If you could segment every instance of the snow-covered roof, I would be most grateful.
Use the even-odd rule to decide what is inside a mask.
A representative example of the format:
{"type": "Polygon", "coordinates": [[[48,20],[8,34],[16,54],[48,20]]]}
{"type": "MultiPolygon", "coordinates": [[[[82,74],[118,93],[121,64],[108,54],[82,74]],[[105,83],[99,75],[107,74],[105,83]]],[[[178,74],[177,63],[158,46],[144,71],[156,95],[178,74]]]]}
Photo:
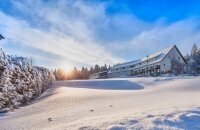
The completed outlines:
{"type": "Polygon", "coordinates": [[[162,60],[169,52],[174,46],[170,47],[155,53],[147,56],[146,57],[141,59],[141,61],[146,61],[147,60],[158,56],[158,59],[162,60]]]}
{"type": "Polygon", "coordinates": [[[153,58],[156,58],[152,61],[150,62],[152,63],[156,63],[162,60],[169,52],[174,46],[167,48],[163,50],[162,50],[150,55],[147,55],[146,57],[133,61],[120,64],[118,64],[112,67],[114,68],[112,69],[117,68],[124,67],[138,64],[139,63],[149,60],[153,58]]]}
{"type": "Polygon", "coordinates": [[[117,68],[122,67],[133,65],[139,62],[139,60],[135,60],[135,61],[128,62],[120,64],[114,65],[113,68],[117,68]]]}

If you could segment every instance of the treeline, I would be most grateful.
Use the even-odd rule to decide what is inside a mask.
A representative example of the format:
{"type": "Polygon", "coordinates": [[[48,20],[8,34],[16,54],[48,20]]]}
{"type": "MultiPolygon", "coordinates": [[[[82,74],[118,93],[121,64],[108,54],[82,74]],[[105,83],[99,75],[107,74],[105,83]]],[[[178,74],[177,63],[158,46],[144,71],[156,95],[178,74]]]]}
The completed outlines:
{"type": "Polygon", "coordinates": [[[186,57],[185,55],[186,62],[187,60],[187,65],[189,68],[188,67],[188,72],[186,73],[193,74],[200,74],[200,48],[197,48],[199,47],[195,44],[194,44],[189,55],[188,53],[186,57]]]}
{"type": "Polygon", "coordinates": [[[103,66],[95,65],[95,66],[88,69],[87,67],[82,67],[80,70],[75,67],[74,68],[72,71],[73,72],[67,73],[63,70],[61,69],[56,69],[53,71],[54,77],[55,75],[56,80],[67,80],[82,79],[89,79],[89,75],[95,73],[106,71],[108,71],[110,68],[110,64],[108,67],[106,64],[103,66]]]}

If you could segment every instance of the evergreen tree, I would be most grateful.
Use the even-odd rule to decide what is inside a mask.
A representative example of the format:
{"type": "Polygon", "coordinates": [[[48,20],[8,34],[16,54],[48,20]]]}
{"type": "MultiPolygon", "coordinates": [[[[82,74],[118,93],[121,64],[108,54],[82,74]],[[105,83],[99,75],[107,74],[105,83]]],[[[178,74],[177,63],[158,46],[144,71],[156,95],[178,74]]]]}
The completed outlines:
{"type": "Polygon", "coordinates": [[[94,72],[93,67],[91,67],[89,73],[92,74],[94,72]]]}
{"type": "Polygon", "coordinates": [[[94,68],[94,73],[96,73],[100,72],[100,68],[98,64],[96,64],[94,68]]]}
{"type": "Polygon", "coordinates": [[[112,69],[111,68],[111,66],[109,64],[108,70],[112,69]]]}
{"type": "Polygon", "coordinates": [[[56,69],[53,71],[54,77],[55,75],[56,80],[66,80],[81,79],[89,79],[90,75],[91,74],[100,72],[105,71],[109,70],[108,69],[106,63],[105,65],[100,67],[97,63],[94,67],[90,67],[89,71],[86,67],[82,67],[79,71],[75,66],[73,70],[70,74],[68,74],[64,71],[61,69],[56,69]]]}
{"type": "Polygon", "coordinates": [[[72,77],[71,75],[72,79],[79,79],[79,72],[75,66],[72,73],[72,77]]]}
{"type": "Polygon", "coordinates": [[[198,46],[195,44],[194,44],[191,51],[191,55],[193,59],[197,58],[198,52],[198,46]]]}
{"type": "Polygon", "coordinates": [[[106,63],[104,66],[104,71],[107,71],[108,69],[106,63]]]}
{"type": "Polygon", "coordinates": [[[87,68],[82,67],[81,74],[81,79],[88,79],[89,77],[89,70],[88,72],[87,68]]]}
{"type": "Polygon", "coordinates": [[[189,55],[189,59],[187,55],[187,60],[186,58],[189,67],[190,67],[191,74],[192,73],[197,74],[195,73],[200,73],[200,52],[197,45],[195,44],[194,44],[191,50],[191,54],[189,55]]]}

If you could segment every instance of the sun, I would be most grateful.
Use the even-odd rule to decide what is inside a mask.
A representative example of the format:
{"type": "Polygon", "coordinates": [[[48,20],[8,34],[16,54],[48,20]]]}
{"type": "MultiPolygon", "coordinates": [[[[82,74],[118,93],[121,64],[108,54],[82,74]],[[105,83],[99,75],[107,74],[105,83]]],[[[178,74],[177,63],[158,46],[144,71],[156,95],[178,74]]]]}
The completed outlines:
{"type": "Polygon", "coordinates": [[[74,68],[66,67],[62,67],[61,69],[66,73],[71,73],[73,69],[74,68]]]}
{"type": "Polygon", "coordinates": [[[58,68],[62,69],[65,73],[71,73],[73,70],[74,66],[75,65],[69,62],[63,61],[64,62],[60,62],[60,64],[58,68]]]}

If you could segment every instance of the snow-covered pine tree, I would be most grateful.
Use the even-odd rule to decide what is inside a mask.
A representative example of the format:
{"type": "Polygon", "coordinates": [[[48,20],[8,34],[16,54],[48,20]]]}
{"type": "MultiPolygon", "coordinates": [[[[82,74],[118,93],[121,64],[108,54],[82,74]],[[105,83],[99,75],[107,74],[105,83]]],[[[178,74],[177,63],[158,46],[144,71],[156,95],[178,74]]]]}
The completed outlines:
{"type": "Polygon", "coordinates": [[[191,55],[194,60],[198,54],[198,46],[195,44],[194,44],[191,51],[191,55]]]}
{"type": "Polygon", "coordinates": [[[189,62],[189,65],[191,69],[192,73],[196,74],[199,73],[200,73],[200,53],[197,45],[195,43],[192,48],[189,62]]]}

